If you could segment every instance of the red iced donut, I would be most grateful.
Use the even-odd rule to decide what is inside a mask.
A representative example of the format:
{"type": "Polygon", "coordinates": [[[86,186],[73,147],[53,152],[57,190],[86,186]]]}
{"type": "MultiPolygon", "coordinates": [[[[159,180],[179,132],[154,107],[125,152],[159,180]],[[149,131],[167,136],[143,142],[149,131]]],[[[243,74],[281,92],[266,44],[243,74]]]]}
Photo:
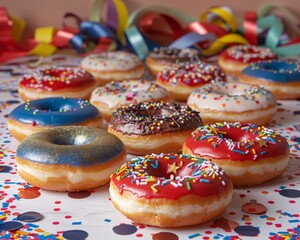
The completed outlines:
{"type": "Polygon", "coordinates": [[[159,72],[156,79],[157,83],[167,89],[171,97],[176,100],[181,101],[186,101],[189,95],[197,88],[201,86],[214,80],[219,81],[223,81],[226,79],[225,75],[219,67],[198,61],[193,63],[185,62],[187,63],[180,63],[178,66],[170,68],[166,68],[159,72]]]}
{"type": "Polygon", "coordinates": [[[110,189],[111,200],[115,207],[126,216],[136,222],[142,224],[164,227],[174,227],[190,225],[202,223],[215,217],[224,211],[231,201],[232,195],[232,183],[230,179],[219,166],[209,161],[199,158],[186,155],[179,155],[163,154],[157,155],[153,154],[142,157],[137,157],[124,164],[111,176],[110,189]]]}
{"type": "Polygon", "coordinates": [[[266,60],[278,59],[277,58],[276,54],[272,52],[269,48],[259,46],[247,45],[237,45],[231,47],[227,49],[219,56],[218,63],[221,68],[225,73],[230,75],[239,76],[243,69],[252,63],[259,62],[266,60]]]}
{"type": "Polygon", "coordinates": [[[51,97],[64,97],[77,98],[88,99],[91,93],[96,86],[96,81],[92,75],[84,70],[76,67],[53,66],[51,67],[47,67],[35,70],[26,74],[20,79],[18,87],[19,94],[21,98],[25,101],[51,97]]]}
{"type": "Polygon", "coordinates": [[[263,127],[258,127],[251,124],[229,123],[217,123],[209,125],[202,126],[192,133],[192,136],[187,139],[183,147],[183,153],[190,154],[210,160],[222,167],[232,180],[234,185],[252,185],[259,184],[279,176],[287,167],[289,160],[289,146],[285,138],[281,136],[273,130],[263,127]]]}

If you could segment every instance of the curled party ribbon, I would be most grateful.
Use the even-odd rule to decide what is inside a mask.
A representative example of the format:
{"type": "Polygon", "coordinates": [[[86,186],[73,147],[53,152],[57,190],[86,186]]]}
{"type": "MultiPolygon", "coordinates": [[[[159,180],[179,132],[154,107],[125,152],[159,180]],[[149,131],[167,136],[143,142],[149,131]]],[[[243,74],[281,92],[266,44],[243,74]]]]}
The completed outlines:
{"type": "Polygon", "coordinates": [[[123,1],[119,0],[95,0],[93,4],[91,13],[90,18],[91,21],[100,23],[102,21],[104,26],[112,30],[123,44],[125,43],[125,39],[124,32],[127,27],[128,21],[128,14],[127,9],[123,1]],[[105,4],[107,5],[107,9],[105,18],[102,15],[104,11],[102,10],[105,9],[105,4]]]}
{"type": "Polygon", "coordinates": [[[24,21],[19,20],[15,18],[10,18],[5,8],[0,8],[0,62],[4,62],[21,56],[32,55],[47,56],[52,54],[59,48],[71,47],[79,53],[92,52],[100,52],[108,50],[116,49],[119,43],[115,34],[107,27],[97,22],[82,21],[76,14],[70,13],[66,13],[63,19],[63,28],[58,30],[52,27],[47,27],[37,28],[34,34],[34,38],[23,41],[18,41],[21,37],[25,25],[24,21]],[[71,27],[66,24],[66,20],[71,18],[75,20],[77,27],[71,27]]]}
{"type": "Polygon", "coordinates": [[[151,40],[157,42],[153,35],[159,36],[161,41],[161,37],[168,37],[170,41],[163,44],[172,47],[180,48],[197,46],[204,55],[211,55],[220,51],[229,43],[249,43],[242,37],[235,34],[228,36],[217,43],[218,39],[230,33],[227,29],[234,30],[236,29],[236,22],[230,10],[225,7],[220,8],[216,7],[205,13],[202,18],[204,22],[200,22],[193,17],[181,11],[163,6],[153,6],[149,6],[138,9],[129,17],[129,26],[134,24],[136,25],[126,30],[125,33],[129,45],[131,46],[135,44],[143,46],[143,48],[137,47],[136,50],[133,46],[134,51],[141,59],[145,59],[147,51],[151,50],[147,44],[145,37],[146,36],[150,38],[152,36],[151,40]],[[160,26],[154,23],[159,20],[160,26]]]}
{"type": "Polygon", "coordinates": [[[276,3],[270,3],[265,5],[257,11],[258,20],[269,15],[273,15],[277,17],[282,20],[285,29],[288,35],[289,35],[293,38],[299,37],[300,33],[300,30],[299,21],[296,15],[288,9],[280,4],[276,3]]]}
{"type": "Polygon", "coordinates": [[[237,23],[235,17],[234,17],[230,8],[226,6],[221,6],[223,7],[214,7],[210,8],[203,14],[202,14],[200,18],[201,22],[211,22],[226,29],[229,32],[235,32],[237,29],[237,23]]]}
{"type": "Polygon", "coordinates": [[[284,57],[296,55],[300,54],[300,40],[299,35],[300,31],[298,25],[296,24],[295,17],[289,10],[282,6],[277,4],[268,4],[260,10],[257,14],[254,12],[249,12],[245,14],[244,25],[244,34],[251,44],[261,44],[269,48],[280,56],[284,57]],[[287,28],[286,26],[288,22],[292,27],[292,29],[297,29],[296,34],[298,31],[298,37],[294,38],[287,33],[287,28]],[[281,12],[280,17],[272,14],[267,15],[274,9],[278,12],[281,12]],[[285,25],[284,22],[287,22],[285,25]]]}

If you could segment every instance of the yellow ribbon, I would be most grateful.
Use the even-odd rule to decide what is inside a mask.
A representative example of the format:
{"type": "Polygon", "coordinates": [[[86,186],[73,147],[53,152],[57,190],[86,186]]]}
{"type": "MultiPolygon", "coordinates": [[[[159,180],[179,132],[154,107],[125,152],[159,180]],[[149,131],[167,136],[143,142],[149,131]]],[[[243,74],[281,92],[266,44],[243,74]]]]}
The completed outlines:
{"type": "Polygon", "coordinates": [[[24,20],[23,20],[15,17],[11,17],[12,23],[13,23],[12,26],[13,37],[17,42],[20,41],[24,31],[26,24],[24,20]]]}
{"type": "Polygon", "coordinates": [[[122,0],[113,0],[114,3],[116,7],[118,14],[118,22],[117,35],[121,42],[125,43],[125,39],[124,32],[125,30],[128,26],[128,18],[129,20],[127,9],[125,5],[122,0]]]}
{"type": "Polygon", "coordinates": [[[43,28],[38,28],[35,30],[34,37],[35,39],[38,43],[38,45],[33,48],[30,53],[32,55],[48,56],[52,54],[56,51],[57,48],[53,45],[51,43],[54,35],[56,31],[54,27],[41,27],[43,28]]]}
{"type": "Polygon", "coordinates": [[[227,24],[230,28],[231,32],[235,32],[237,29],[237,23],[235,17],[230,12],[225,9],[221,7],[215,7],[211,8],[202,15],[201,14],[200,21],[203,22],[204,22],[208,20],[208,16],[209,14],[213,14],[217,16],[210,21],[222,27],[224,29],[227,24]]]}
{"type": "Polygon", "coordinates": [[[227,34],[217,39],[216,41],[212,43],[209,48],[205,49],[202,50],[202,53],[207,56],[213,55],[219,52],[225,47],[230,44],[249,44],[249,43],[245,38],[238,34],[232,33],[228,34],[227,34]]]}

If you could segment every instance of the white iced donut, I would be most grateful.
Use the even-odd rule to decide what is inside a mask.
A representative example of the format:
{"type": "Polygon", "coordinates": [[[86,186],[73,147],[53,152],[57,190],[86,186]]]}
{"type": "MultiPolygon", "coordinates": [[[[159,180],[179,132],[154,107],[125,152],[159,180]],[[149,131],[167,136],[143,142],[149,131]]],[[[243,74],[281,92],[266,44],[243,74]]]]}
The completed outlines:
{"type": "Polygon", "coordinates": [[[251,85],[234,82],[218,82],[207,84],[195,90],[188,98],[188,105],[194,110],[198,111],[204,123],[229,122],[253,123],[259,125],[265,125],[272,119],[276,112],[276,98],[271,92],[262,87],[255,85],[251,85]]]}
{"type": "Polygon", "coordinates": [[[111,82],[97,88],[93,92],[90,101],[93,105],[100,109],[103,116],[106,121],[109,121],[112,115],[112,112],[116,110],[116,109],[125,105],[141,103],[142,102],[154,100],[169,101],[170,99],[167,90],[157,84],[156,83],[144,80],[125,80],[123,81],[115,82],[111,82]]]}
{"type": "Polygon", "coordinates": [[[131,53],[123,51],[110,51],[97,54],[93,54],[89,55],[83,59],[81,63],[81,67],[93,75],[97,81],[99,85],[104,84],[109,81],[119,81],[129,79],[139,79],[143,77],[144,73],[144,66],[143,62],[141,62],[137,56],[131,53]]]}

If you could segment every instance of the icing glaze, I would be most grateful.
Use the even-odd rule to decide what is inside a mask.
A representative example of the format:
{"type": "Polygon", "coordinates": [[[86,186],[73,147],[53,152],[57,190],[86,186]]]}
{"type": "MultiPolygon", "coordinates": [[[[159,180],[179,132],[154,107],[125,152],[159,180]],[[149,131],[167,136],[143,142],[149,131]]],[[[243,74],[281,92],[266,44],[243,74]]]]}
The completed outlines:
{"type": "Polygon", "coordinates": [[[214,83],[209,83],[197,89],[191,93],[187,101],[188,105],[195,105],[199,108],[218,110],[232,112],[240,112],[258,110],[270,107],[276,105],[276,99],[272,93],[264,88],[259,86],[233,82],[216,82],[214,83]]]}
{"type": "Polygon", "coordinates": [[[89,55],[82,60],[81,65],[83,68],[98,71],[125,71],[130,70],[142,65],[142,63],[137,56],[131,53],[123,51],[109,51],[98,54],[93,54],[89,55]]]}
{"type": "Polygon", "coordinates": [[[165,62],[170,63],[176,63],[189,61],[193,60],[197,61],[200,60],[200,55],[199,51],[195,49],[187,48],[180,49],[176,48],[161,47],[159,48],[154,48],[147,56],[157,61],[165,62]]]}
{"type": "Polygon", "coordinates": [[[65,126],[63,127],[58,127],[45,130],[45,131],[34,134],[25,139],[17,148],[17,156],[23,159],[39,163],[54,165],[68,165],[77,167],[80,166],[89,166],[104,163],[114,158],[124,151],[124,145],[121,140],[106,131],[101,129],[79,126],[65,126]]]}
{"type": "Polygon", "coordinates": [[[120,106],[127,105],[133,103],[138,103],[146,101],[149,101],[153,99],[161,99],[167,96],[168,92],[163,88],[156,84],[152,82],[141,80],[142,81],[126,80],[127,81],[110,82],[103,86],[96,88],[93,92],[90,101],[91,103],[95,102],[99,102],[107,104],[109,108],[114,108],[120,106]]]}
{"type": "Polygon", "coordinates": [[[158,155],[153,154],[140,157],[134,158],[120,167],[111,177],[111,181],[118,187],[121,195],[125,191],[129,191],[140,197],[151,199],[152,198],[163,198],[175,200],[182,196],[189,194],[194,194],[200,196],[208,196],[218,194],[228,187],[230,180],[228,176],[223,171],[219,166],[211,162],[200,158],[183,155],[162,154],[158,155]]]}
{"type": "Polygon", "coordinates": [[[86,100],[77,99],[69,98],[64,98],[55,97],[51,98],[47,98],[29,101],[18,106],[9,114],[9,118],[16,120],[22,123],[40,126],[58,126],[75,124],[83,122],[101,115],[101,114],[96,107],[92,105],[86,100]]]}
{"type": "Polygon", "coordinates": [[[259,62],[259,61],[277,59],[277,56],[268,48],[263,47],[259,46],[249,45],[237,45],[229,48],[224,51],[221,55],[221,57],[225,59],[244,63],[248,63],[259,62]]]}
{"type": "Polygon", "coordinates": [[[22,77],[19,82],[19,85],[28,88],[35,89],[39,89],[49,91],[54,91],[69,88],[83,87],[84,85],[93,83],[95,80],[91,74],[82,69],[76,67],[55,66],[51,67],[46,67],[36,70],[29,72],[22,77]]]}
{"type": "Polygon", "coordinates": [[[219,81],[223,81],[227,78],[219,67],[198,61],[198,62],[189,63],[189,62],[185,63],[181,63],[175,67],[166,68],[159,72],[157,76],[160,81],[173,85],[182,84],[193,87],[200,86],[209,82],[213,80],[219,81]]]}
{"type": "Polygon", "coordinates": [[[265,61],[258,63],[254,63],[245,68],[242,73],[245,75],[250,76],[256,78],[262,79],[265,81],[271,81],[284,83],[291,82],[299,82],[300,76],[300,64],[297,62],[291,62],[283,60],[274,60],[270,61],[265,61]]]}
{"type": "Polygon", "coordinates": [[[148,102],[136,104],[131,104],[117,109],[117,111],[113,112],[113,116],[108,126],[117,131],[127,134],[133,134],[144,135],[168,132],[174,132],[184,130],[190,130],[195,128],[202,124],[201,118],[199,117],[198,113],[189,108],[187,105],[183,105],[175,103],[165,103],[161,101],[155,102],[148,102]]]}
{"type": "Polygon", "coordinates": [[[258,127],[251,124],[229,123],[218,123],[201,126],[194,131],[191,137],[188,138],[184,144],[187,148],[191,150],[193,154],[197,154],[197,156],[214,158],[219,159],[227,159],[239,161],[250,161],[248,160],[258,161],[262,158],[274,157],[285,154],[289,151],[289,146],[285,138],[281,136],[273,130],[263,127],[258,127]]]}

